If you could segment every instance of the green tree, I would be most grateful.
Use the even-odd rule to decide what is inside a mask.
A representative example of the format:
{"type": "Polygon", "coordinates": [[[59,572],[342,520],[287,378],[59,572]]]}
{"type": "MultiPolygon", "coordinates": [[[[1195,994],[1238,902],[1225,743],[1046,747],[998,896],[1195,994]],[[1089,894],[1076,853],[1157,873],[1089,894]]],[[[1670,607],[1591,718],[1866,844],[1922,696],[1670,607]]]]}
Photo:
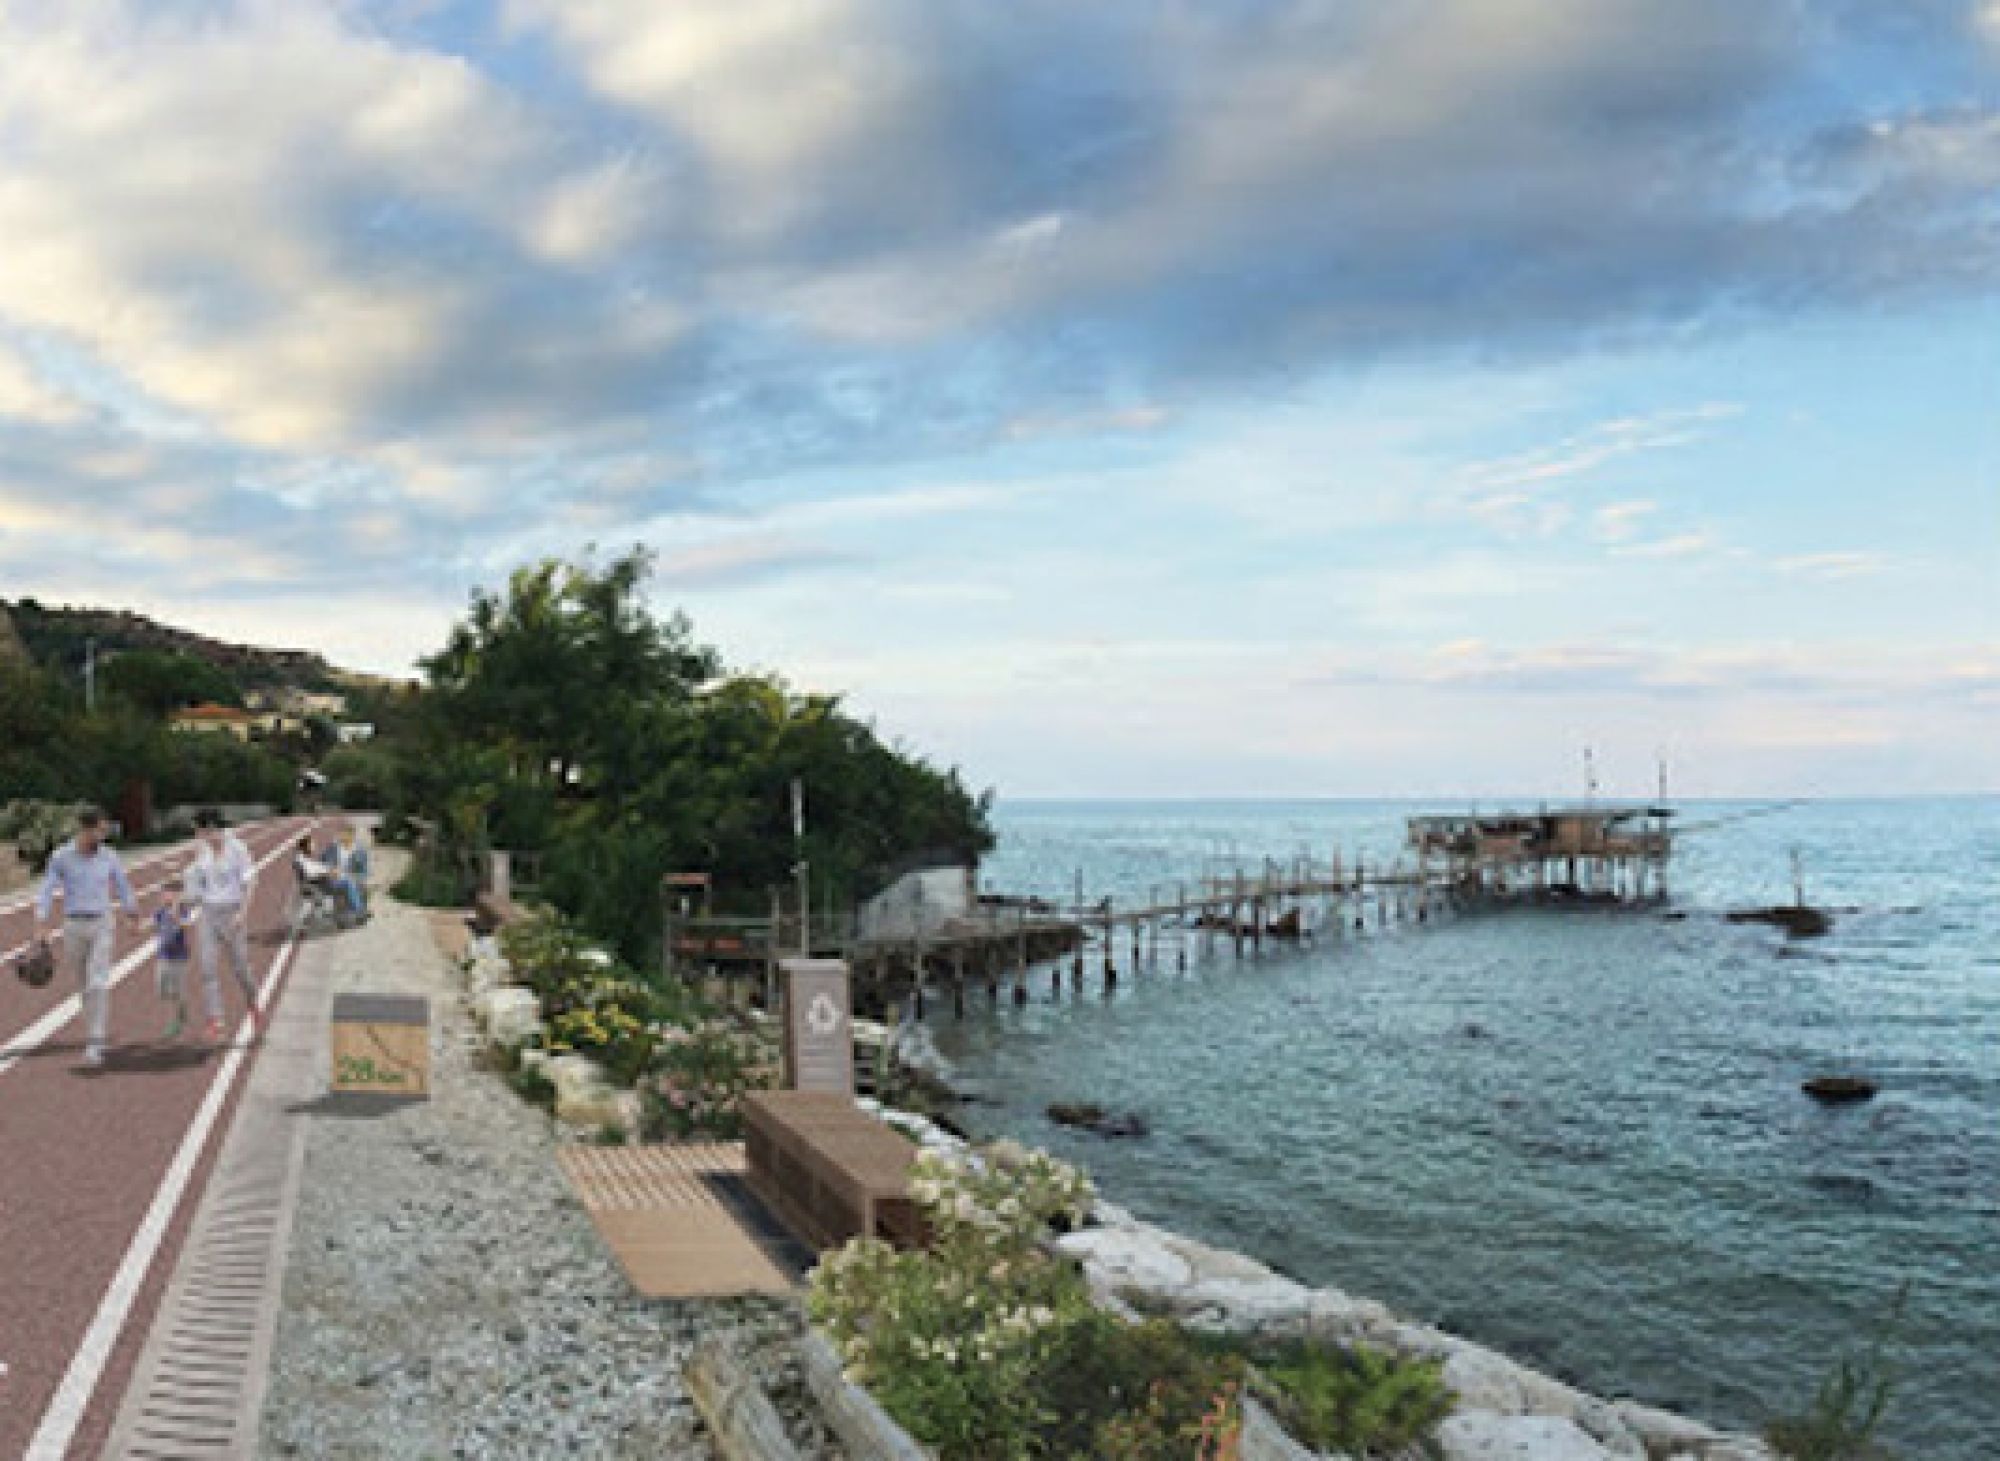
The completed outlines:
{"type": "Polygon", "coordinates": [[[207,703],[242,706],[242,691],[228,675],[208,662],[189,655],[146,650],[124,651],[106,660],[99,671],[100,684],[107,699],[117,699],[157,718],[194,704],[207,703]]]}
{"type": "Polygon", "coordinates": [[[444,865],[491,846],[547,853],[545,891],[552,900],[644,967],[657,946],[659,879],[667,871],[701,869],[714,874],[723,906],[761,912],[773,887],[789,888],[795,857],[789,790],[795,778],[806,784],[812,827],[804,848],[818,887],[844,901],[871,892],[894,861],[914,851],[938,847],[972,855],[990,847],[989,799],[970,796],[959,777],[882,741],[872,726],[847,714],[836,697],[797,694],[772,675],[721,676],[721,655],[696,641],[684,616],[655,617],[642,600],[649,558],[638,550],[602,566],[545,562],[517,571],[502,594],[479,593],[443,649],[424,663],[429,686],[400,760],[401,811],[424,817],[442,829],[444,865]]]}

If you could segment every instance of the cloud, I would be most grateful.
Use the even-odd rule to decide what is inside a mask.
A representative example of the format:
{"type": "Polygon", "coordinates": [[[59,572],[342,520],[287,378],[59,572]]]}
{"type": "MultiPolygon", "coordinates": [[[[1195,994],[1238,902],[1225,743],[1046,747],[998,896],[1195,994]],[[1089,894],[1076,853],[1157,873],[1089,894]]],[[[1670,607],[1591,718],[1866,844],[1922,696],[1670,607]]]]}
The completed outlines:
{"type": "Polygon", "coordinates": [[[1655,559],[1687,559],[1705,557],[1718,552],[1722,546],[1714,535],[1705,531],[1692,531],[1649,540],[1621,542],[1611,549],[1614,554],[1621,557],[1655,559]]]}
{"type": "Polygon", "coordinates": [[[1674,647],[1612,643],[1560,643],[1513,649],[1475,638],[1444,642],[1416,660],[1389,661],[1342,656],[1308,677],[1311,683],[1391,685],[1438,690],[1474,690],[1506,695],[1632,696],[1650,700],[1703,696],[1717,701],[1774,696],[1800,702],[1864,703],[1889,697],[1966,704],[2000,690],[2000,645],[1928,649],[1913,655],[1898,647],[1864,642],[1829,644],[1808,649],[1785,643],[1743,643],[1725,647],[1674,647]]]}
{"type": "Polygon", "coordinates": [[[1497,488],[1536,488],[1593,472],[1623,458],[1680,447],[1702,440],[1712,423],[1742,414],[1742,407],[1733,403],[1710,403],[1699,406],[1605,421],[1551,446],[1466,465],[1459,476],[1467,490],[1486,491],[1497,488]]]}
{"type": "Polygon", "coordinates": [[[10,347],[4,339],[0,339],[0,420],[10,417],[40,424],[59,423],[76,419],[82,413],[79,403],[59,390],[52,388],[24,355],[10,347]]]}
{"type": "MultiPolygon", "coordinates": [[[[47,1],[10,6],[0,21],[1,326],[47,334],[126,401],[243,448],[300,453],[424,451],[407,491],[432,502],[503,456],[645,452],[667,435],[723,473],[903,455],[1056,425],[1143,429],[1189,394],[1299,369],[1464,350],[1527,351],[1815,300],[1864,304],[1886,293],[1990,287],[1992,115],[1924,96],[1885,117],[1829,108],[1815,68],[1859,19],[1708,0],[1438,0],[1417,28],[1392,9],[1145,3],[1083,12],[1058,0],[698,0],[641,8],[599,0],[509,0],[499,28],[286,0],[169,7],[47,1]]],[[[1561,475],[1646,446],[1609,435],[1495,471],[1561,475]]],[[[5,409],[26,409],[18,372],[9,372],[5,409]]]]}
{"type": "Polygon", "coordinates": [[[1594,535],[1602,542],[1615,544],[1627,542],[1637,535],[1642,520],[1657,512],[1657,504],[1651,500],[1637,499],[1603,505],[1594,510],[1591,517],[1594,535]]]}
{"type": "Polygon", "coordinates": [[[1889,564],[1889,559],[1883,554],[1861,551],[1837,551],[1780,557],[1773,562],[1773,567],[1782,575],[1824,580],[1842,580],[1871,576],[1882,572],[1889,564]]]}

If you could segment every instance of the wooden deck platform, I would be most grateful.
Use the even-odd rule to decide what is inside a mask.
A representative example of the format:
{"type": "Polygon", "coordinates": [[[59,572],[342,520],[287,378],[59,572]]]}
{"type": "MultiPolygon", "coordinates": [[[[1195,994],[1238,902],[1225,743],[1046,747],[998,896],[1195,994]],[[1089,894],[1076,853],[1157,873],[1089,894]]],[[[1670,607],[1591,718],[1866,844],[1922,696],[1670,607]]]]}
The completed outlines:
{"type": "Polygon", "coordinates": [[[691,1143],[632,1147],[564,1146],[558,1155],[565,1174],[635,1289],[644,1297],[680,1299],[791,1293],[813,1256],[790,1240],[747,1193],[745,1151],[740,1143],[691,1143]]]}

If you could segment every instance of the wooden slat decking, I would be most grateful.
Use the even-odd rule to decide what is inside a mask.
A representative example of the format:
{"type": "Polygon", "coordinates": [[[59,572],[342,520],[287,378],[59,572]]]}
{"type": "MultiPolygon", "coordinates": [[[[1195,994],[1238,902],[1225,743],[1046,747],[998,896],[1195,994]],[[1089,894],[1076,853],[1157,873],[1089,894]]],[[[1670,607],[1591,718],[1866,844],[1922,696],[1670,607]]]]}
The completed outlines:
{"type": "Polygon", "coordinates": [[[702,1298],[791,1293],[804,1258],[764,1222],[744,1191],[745,1157],[740,1143],[691,1143],[634,1147],[564,1146],[558,1155],[565,1174],[635,1289],[648,1298],[702,1298]]]}

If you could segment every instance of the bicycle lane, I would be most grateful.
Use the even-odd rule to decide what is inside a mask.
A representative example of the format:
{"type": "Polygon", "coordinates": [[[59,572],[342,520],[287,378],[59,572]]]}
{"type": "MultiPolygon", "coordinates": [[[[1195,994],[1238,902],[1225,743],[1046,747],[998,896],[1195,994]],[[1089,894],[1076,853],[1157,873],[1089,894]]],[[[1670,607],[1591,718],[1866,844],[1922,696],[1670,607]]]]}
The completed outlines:
{"type": "MultiPolygon", "coordinates": [[[[74,1003],[79,993],[75,978],[65,970],[45,988],[33,989],[21,981],[15,973],[15,961],[32,944],[34,932],[32,906],[24,906],[0,915],[0,1074],[60,1028],[59,1012],[74,1003]]],[[[189,843],[131,873],[135,895],[143,911],[156,907],[168,879],[184,872],[193,860],[194,847],[189,843]]],[[[310,823],[308,819],[289,818],[239,829],[255,860],[279,862],[275,854],[291,845],[310,823]]],[[[150,933],[126,927],[121,921],[115,932],[114,991],[123,982],[118,972],[140,950],[151,948],[150,933]]],[[[60,955],[60,936],[55,945],[60,955]]]]}
{"type": "MultiPolygon", "coordinates": [[[[242,999],[226,971],[222,977],[229,1039],[221,1049],[202,1041],[156,1044],[163,1011],[149,988],[150,960],[132,970],[125,997],[113,999],[110,1057],[102,1072],[85,1072],[75,1063],[75,1021],[0,1072],[0,1365],[0,1455],[45,1458],[95,1456],[102,1446],[219,1145],[255,1050],[232,1056],[230,1046],[247,1039],[242,999]]],[[[292,878],[281,857],[297,826],[282,828],[248,909],[253,965],[267,1011],[280,997],[289,948],[292,878]]]]}

